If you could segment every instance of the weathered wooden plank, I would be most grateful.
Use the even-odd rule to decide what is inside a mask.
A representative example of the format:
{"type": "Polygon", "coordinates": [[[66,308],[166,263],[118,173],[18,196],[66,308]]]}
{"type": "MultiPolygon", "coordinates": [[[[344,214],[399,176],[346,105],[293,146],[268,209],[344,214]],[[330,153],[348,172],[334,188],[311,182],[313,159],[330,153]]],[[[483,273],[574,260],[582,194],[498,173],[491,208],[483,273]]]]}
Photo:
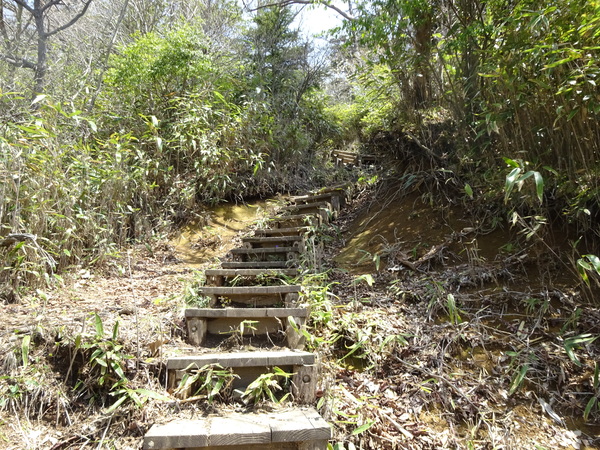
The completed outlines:
{"type": "Polygon", "coordinates": [[[323,219],[321,214],[317,212],[308,212],[310,213],[287,215],[269,218],[269,224],[277,226],[283,223],[291,223],[300,224],[296,226],[306,225],[313,226],[320,225],[323,219]]]}
{"type": "Polygon", "coordinates": [[[276,236],[295,235],[299,236],[304,235],[310,231],[310,227],[301,226],[299,227],[280,228],[262,229],[258,229],[254,232],[257,237],[262,235],[267,236],[276,236]]]}
{"type": "Polygon", "coordinates": [[[277,276],[279,275],[294,276],[298,274],[298,269],[271,269],[273,270],[265,269],[207,269],[205,272],[206,277],[216,276],[231,277],[231,278],[238,277],[246,277],[269,276],[277,276]]]}
{"type": "Polygon", "coordinates": [[[220,364],[224,367],[229,367],[233,368],[240,367],[256,366],[260,367],[313,365],[315,362],[315,355],[311,352],[288,350],[279,350],[277,351],[233,352],[231,353],[215,353],[196,355],[190,355],[168,358],[167,363],[167,370],[183,370],[190,366],[198,368],[211,364],[220,364]]]}
{"type": "Polygon", "coordinates": [[[318,373],[318,367],[315,363],[311,365],[305,364],[303,365],[298,365],[294,366],[294,374],[292,378],[292,392],[295,401],[301,404],[312,404],[316,399],[316,392],[318,373]]]}
{"type": "Polygon", "coordinates": [[[242,415],[231,415],[229,416],[212,418],[210,425],[210,434],[208,438],[211,446],[230,446],[254,444],[268,444],[272,442],[272,431],[269,422],[260,417],[250,417],[242,415]]]}
{"type": "Polygon", "coordinates": [[[293,260],[289,260],[285,261],[244,261],[246,262],[238,261],[230,261],[222,262],[221,265],[224,269],[250,269],[254,268],[271,269],[288,268],[292,267],[297,266],[297,261],[293,260]]]}
{"type": "Polygon", "coordinates": [[[260,277],[272,279],[276,279],[280,277],[296,277],[299,273],[298,269],[207,269],[205,272],[207,286],[224,286],[228,280],[243,277],[251,279],[260,277]]]}
{"type": "Polygon", "coordinates": [[[344,193],[340,191],[336,191],[325,194],[294,197],[289,200],[299,205],[313,205],[321,203],[324,199],[328,205],[329,203],[334,211],[339,211],[346,200],[341,198],[344,197],[344,193]]]}
{"type": "Polygon", "coordinates": [[[298,196],[294,196],[290,197],[290,201],[296,203],[307,203],[318,202],[343,195],[344,195],[344,192],[340,190],[336,190],[331,192],[310,194],[298,196]]]}
{"type": "Polygon", "coordinates": [[[290,411],[278,420],[271,421],[272,438],[272,442],[298,442],[327,440],[331,438],[331,426],[312,408],[310,409],[299,409],[290,411]]]}
{"type": "Polygon", "coordinates": [[[164,425],[153,425],[144,437],[143,444],[143,449],[147,450],[170,449],[176,449],[198,447],[205,447],[209,445],[210,421],[201,421],[178,420],[164,425]]]}
{"type": "Polygon", "coordinates": [[[257,294],[261,295],[274,294],[297,293],[301,291],[301,285],[281,285],[279,286],[243,286],[237,287],[215,286],[205,286],[198,288],[199,294],[212,295],[242,295],[257,294]]]}
{"type": "Polygon", "coordinates": [[[188,332],[188,339],[191,344],[196,346],[200,346],[204,341],[206,337],[208,331],[207,326],[207,322],[201,318],[195,317],[191,317],[186,321],[188,332]]]}
{"type": "Polygon", "coordinates": [[[234,255],[261,255],[289,253],[299,253],[299,249],[296,247],[265,247],[263,248],[234,248],[229,251],[234,255]]]}
{"type": "Polygon", "coordinates": [[[280,211],[288,211],[292,212],[317,209],[331,209],[331,204],[328,202],[321,201],[319,202],[315,202],[301,203],[288,206],[280,209],[280,211]]]}
{"type": "Polygon", "coordinates": [[[185,310],[185,319],[196,318],[256,318],[269,317],[284,318],[289,316],[298,317],[308,317],[309,311],[307,308],[227,308],[223,309],[203,308],[189,308],[185,310]]]}
{"type": "Polygon", "coordinates": [[[293,408],[265,413],[250,413],[228,412],[195,419],[178,420],[165,424],[153,426],[144,437],[143,450],[187,449],[226,450],[256,449],[271,450],[326,450],[327,440],[331,438],[331,429],[313,408],[303,409],[293,408]]]}
{"type": "Polygon", "coordinates": [[[241,239],[245,247],[250,248],[270,248],[279,246],[286,247],[291,247],[299,249],[299,251],[303,251],[304,245],[304,236],[298,235],[285,235],[281,236],[261,236],[245,237],[241,239]]]}

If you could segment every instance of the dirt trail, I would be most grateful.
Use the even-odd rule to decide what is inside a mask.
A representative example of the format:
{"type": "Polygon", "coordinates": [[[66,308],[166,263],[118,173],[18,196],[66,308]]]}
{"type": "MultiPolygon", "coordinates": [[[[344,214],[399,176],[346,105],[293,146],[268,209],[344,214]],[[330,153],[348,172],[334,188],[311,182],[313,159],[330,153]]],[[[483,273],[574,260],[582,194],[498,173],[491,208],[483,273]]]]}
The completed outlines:
{"type": "MultiPolygon", "coordinates": [[[[334,427],[336,443],[367,449],[392,448],[548,448],[581,449],[600,448],[597,408],[593,408],[586,422],[582,418],[587,401],[594,395],[593,366],[600,358],[598,342],[585,342],[573,348],[580,366],[568,359],[564,342],[583,333],[599,333],[600,311],[581,303],[576,286],[567,284],[562,271],[539,266],[530,252],[508,246],[508,233],[486,234],[462,210],[432,209],[418,196],[383,197],[383,203],[374,203],[366,192],[338,222],[340,239],[327,243],[324,259],[331,262],[328,282],[337,298],[329,322],[314,320],[315,336],[326,340],[319,345],[324,365],[320,412],[334,427]]],[[[69,357],[57,364],[53,342],[62,336],[93,332],[93,312],[97,312],[108,331],[119,319],[119,338],[127,351],[140,357],[140,367],[127,366],[127,373],[141,386],[161,390],[160,346],[183,345],[180,295],[196,269],[209,266],[215,257],[224,256],[250,218],[225,224],[228,234],[212,228],[186,240],[203,254],[189,264],[182,261],[196,253],[185,255],[171,243],[129,251],[107,275],[76,270],[66,275],[63,288],[22,299],[22,303],[3,306],[0,324],[3,407],[0,417],[0,449],[139,448],[146,424],[170,404],[149,401],[142,410],[131,405],[112,418],[88,408],[90,397],[83,396],[72,401],[63,384],[69,357]],[[32,338],[27,371],[17,367],[26,335],[32,338]]]]}

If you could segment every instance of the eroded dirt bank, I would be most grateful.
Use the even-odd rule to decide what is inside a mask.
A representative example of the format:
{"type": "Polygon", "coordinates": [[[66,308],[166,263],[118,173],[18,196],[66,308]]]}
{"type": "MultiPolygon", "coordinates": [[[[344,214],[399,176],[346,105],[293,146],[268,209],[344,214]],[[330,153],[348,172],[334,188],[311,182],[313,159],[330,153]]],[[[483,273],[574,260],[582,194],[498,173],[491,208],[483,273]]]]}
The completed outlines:
{"type": "MultiPolygon", "coordinates": [[[[337,304],[332,354],[340,368],[328,383],[330,416],[340,424],[338,437],[365,448],[591,448],[600,447],[597,404],[599,347],[595,340],[600,327],[600,311],[583,296],[584,287],[569,260],[557,261],[543,243],[519,239],[516,230],[507,228],[487,229],[473,218],[468,209],[460,205],[432,205],[429,196],[414,192],[406,194],[392,187],[379,193],[377,200],[370,192],[358,200],[355,212],[341,225],[339,247],[332,251],[334,266],[330,279],[337,304]],[[366,430],[353,437],[353,430],[362,425],[366,430]]],[[[567,239],[548,243],[558,255],[567,239]]]]}

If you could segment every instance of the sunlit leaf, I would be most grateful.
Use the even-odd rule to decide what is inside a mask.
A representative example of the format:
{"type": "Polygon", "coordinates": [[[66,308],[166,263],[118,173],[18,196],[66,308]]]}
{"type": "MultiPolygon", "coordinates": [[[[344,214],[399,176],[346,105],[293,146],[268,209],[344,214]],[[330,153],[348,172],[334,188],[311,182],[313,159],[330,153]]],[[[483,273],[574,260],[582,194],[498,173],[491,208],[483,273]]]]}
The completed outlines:
{"type": "Polygon", "coordinates": [[[375,422],[372,420],[368,420],[367,422],[359,427],[352,431],[352,435],[358,435],[366,431],[373,426],[375,422]]]}

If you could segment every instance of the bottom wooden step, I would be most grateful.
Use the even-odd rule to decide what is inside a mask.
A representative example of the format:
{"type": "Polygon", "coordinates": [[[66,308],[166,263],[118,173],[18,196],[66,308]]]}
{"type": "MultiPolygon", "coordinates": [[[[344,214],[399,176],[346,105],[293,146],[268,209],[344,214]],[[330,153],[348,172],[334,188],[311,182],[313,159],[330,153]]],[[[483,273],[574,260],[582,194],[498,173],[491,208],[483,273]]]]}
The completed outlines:
{"type": "Polygon", "coordinates": [[[183,449],[190,450],[198,449],[209,450],[225,449],[230,450],[252,449],[271,450],[327,450],[327,442],[331,437],[331,428],[314,408],[300,409],[293,409],[264,413],[228,413],[221,415],[214,415],[194,420],[181,420],[161,425],[154,425],[144,437],[143,448],[147,450],[183,449]]]}

